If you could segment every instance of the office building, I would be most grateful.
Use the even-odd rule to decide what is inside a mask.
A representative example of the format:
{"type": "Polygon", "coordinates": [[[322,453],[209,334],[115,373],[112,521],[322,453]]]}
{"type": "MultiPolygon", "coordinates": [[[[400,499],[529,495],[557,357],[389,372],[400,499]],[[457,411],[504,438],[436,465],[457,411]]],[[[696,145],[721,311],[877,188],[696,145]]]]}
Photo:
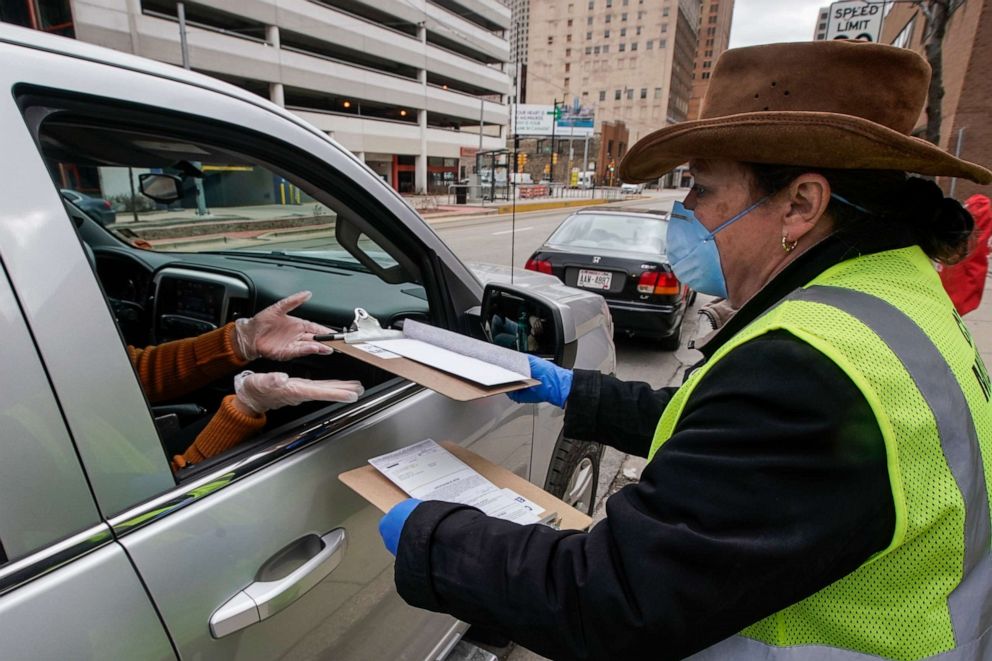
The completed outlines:
{"type": "Polygon", "coordinates": [[[578,103],[595,109],[596,123],[622,121],[629,131],[631,144],[656,128],[687,119],[692,85],[693,61],[696,53],[700,11],[700,0],[547,0],[530,3],[527,66],[527,103],[551,105],[554,100],[578,103]]]}
{"type": "Polygon", "coordinates": [[[814,31],[814,35],[813,40],[825,40],[827,33],[829,21],[829,6],[819,8],[816,25],[814,31]]]}
{"type": "Polygon", "coordinates": [[[696,51],[691,95],[689,104],[688,119],[695,119],[699,117],[702,99],[705,95],[712,69],[720,55],[728,48],[735,0],[703,0],[700,15],[698,33],[698,43],[696,51]]]}
{"type": "MultiPolygon", "coordinates": [[[[989,65],[992,61],[992,0],[970,0],[953,3],[943,44],[942,77],[943,89],[941,131],[939,146],[961,158],[988,166],[992,163],[992,115],[988,110],[992,102],[992,78],[989,74],[989,65]]],[[[924,55],[925,17],[915,5],[897,3],[892,5],[883,22],[881,42],[912,49],[924,55]]],[[[941,177],[938,181],[946,193],[963,201],[975,193],[990,194],[988,188],[966,180],[941,177]]],[[[927,117],[924,109],[914,133],[923,137],[927,117]]]]}
{"type": "Polygon", "coordinates": [[[476,151],[503,148],[506,138],[511,77],[509,35],[511,11],[498,0],[409,0],[382,2],[375,0],[216,0],[178,3],[172,0],[0,0],[0,20],[66,34],[81,40],[181,66],[183,62],[177,7],[180,3],[185,11],[189,67],[269,98],[322,129],[361,158],[400,192],[441,192],[471,169],[476,151]]]}

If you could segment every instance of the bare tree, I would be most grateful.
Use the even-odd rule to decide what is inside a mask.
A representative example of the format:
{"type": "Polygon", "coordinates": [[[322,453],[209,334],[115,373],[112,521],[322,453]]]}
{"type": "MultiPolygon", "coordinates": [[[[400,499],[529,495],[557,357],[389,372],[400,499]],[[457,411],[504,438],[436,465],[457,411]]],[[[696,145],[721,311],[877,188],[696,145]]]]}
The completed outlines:
{"type": "Polygon", "coordinates": [[[943,88],[942,79],[942,47],[953,0],[912,0],[912,4],[916,5],[924,16],[925,22],[923,41],[925,56],[931,67],[932,73],[926,106],[927,120],[925,138],[934,144],[939,145],[941,132],[943,88]]]}

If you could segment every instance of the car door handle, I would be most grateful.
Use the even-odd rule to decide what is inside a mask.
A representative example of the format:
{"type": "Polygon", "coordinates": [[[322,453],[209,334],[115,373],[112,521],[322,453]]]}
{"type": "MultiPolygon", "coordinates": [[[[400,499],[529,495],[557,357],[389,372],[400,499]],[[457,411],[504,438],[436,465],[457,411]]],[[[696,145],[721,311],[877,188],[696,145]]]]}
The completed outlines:
{"type": "Polygon", "coordinates": [[[267,562],[259,571],[257,580],[236,594],[217,609],[211,616],[209,622],[211,634],[214,638],[220,638],[266,619],[286,608],[328,576],[340,563],[348,544],[344,528],[338,528],[320,537],[308,535],[288,546],[267,562]],[[300,566],[283,577],[272,580],[265,580],[269,565],[292,553],[298,555],[300,551],[316,545],[317,540],[319,544],[318,550],[300,566]]]}

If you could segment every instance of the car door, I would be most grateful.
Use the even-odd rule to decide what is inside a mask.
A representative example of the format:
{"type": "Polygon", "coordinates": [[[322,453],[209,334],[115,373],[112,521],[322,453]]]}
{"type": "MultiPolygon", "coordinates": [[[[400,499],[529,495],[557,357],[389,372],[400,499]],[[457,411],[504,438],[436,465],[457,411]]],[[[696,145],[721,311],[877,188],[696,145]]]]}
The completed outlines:
{"type": "MultiPolygon", "coordinates": [[[[0,659],[103,659],[120,658],[175,659],[175,652],[131,562],[100,516],[37,352],[4,269],[0,268],[0,395],[0,537],[0,659]]],[[[25,211],[19,200],[0,212],[0,228],[16,224],[18,211],[25,211]]],[[[1,261],[15,260],[10,243],[0,239],[1,261]]],[[[0,166],[2,183],[12,181],[4,162],[0,166]]],[[[1,239],[10,239],[9,233],[0,229],[1,239]]]]}
{"type": "MultiPolygon", "coordinates": [[[[37,194],[33,218],[45,218],[46,246],[27,261],[59,260],[60,270],[80,275],[69,288],[61,277],[30,281],[31,273],[20,269],[11,278],[24,281],[36,303],[25,310],[91,482],[99,510],[139,572],[181,656],[193,658],[282,658],[415,659],[440,657],[465,627],[451,618],[407,607],[393,590],[392,558],[382,547],[376,528],[381,514],[337,480],[337,474],[366,463],[368,458],[426,438],[459,442],[527,477],[533,436],[533,406],[517,407],[501,396],[462,404],[398,379],[383,385],[351,407],[337,407],[287,426],[250,453],[235,455],[184,481],[176,482],[114,323],[95,278],[81,275],[89,265],[67,217],[62,214],[57,190],[46,177],[39,151],[25,152],[17,165],[50,188],[37,194]]],[[[372,172],[308,127],[226,87],[223,93],[204,90],[218,83],[202,77],[196,86],[126,68],[0,45],[0,56],[17,64],[0,72],[0,81],[9,87],[70,97],[74,103],[107,104],[106,118],[114,117],[114,108],[139,106],[142,113],[160,114],[164,124],[179,116],[217,132],[246,135],[245,151],[258,136],[310,156],[363,190],[372,191],[395,228],[402,226],[412,249],[443,273],[444,291],[430,294],[432,308],[454,328],[459,322],[453,300],[460,306],[482,290],[437,238],[372,172]]],[[[10,99],[0,100],[0,119],[24,147],[46,111],[21,97],[19,109],[10,99]]],[[[294,172],[303,180],[313,172],[294,172]]]]}

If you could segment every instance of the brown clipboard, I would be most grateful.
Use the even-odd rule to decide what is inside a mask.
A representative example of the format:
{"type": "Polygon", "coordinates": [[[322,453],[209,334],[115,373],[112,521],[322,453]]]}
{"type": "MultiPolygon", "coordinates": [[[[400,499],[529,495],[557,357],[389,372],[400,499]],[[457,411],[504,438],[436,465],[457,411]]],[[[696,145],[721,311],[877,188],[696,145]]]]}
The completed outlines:
{"type": "MultiPolygon", "coordinates": [[[[537,486],[501,466],[491,462],[470,450],[451,442],[441,442],[440,445],[500,488],[508,488],[544,508],[543,516],[554,514],[560,529],[585,530],[591,525],[593,519],[537,486]]],[[[394,505],[410,497],[370,464],[342,473],[338,476],[340,480],[383,512],[388,512],[394,505]]]]}
{"type": "Polygon", "coordinates": [[[334,350],[416,383],[458,401],[468,401],[522,389],[539,384],[537,380],[527,379],[512,383],[489,387],[481,385],[404,357],[384,358],[360,349],[341,340],[325,342],[334,350]]]}

